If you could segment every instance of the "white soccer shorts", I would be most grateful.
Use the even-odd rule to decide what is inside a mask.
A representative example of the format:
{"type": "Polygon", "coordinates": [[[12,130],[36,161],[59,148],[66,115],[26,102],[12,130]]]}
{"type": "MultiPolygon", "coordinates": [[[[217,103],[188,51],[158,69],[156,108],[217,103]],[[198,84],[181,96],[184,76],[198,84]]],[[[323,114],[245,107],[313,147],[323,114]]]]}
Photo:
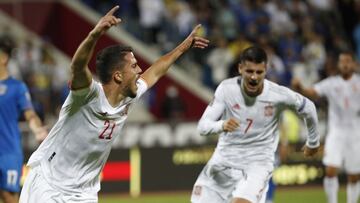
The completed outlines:
{"type": "Polygon", "coordinates": [[[268,187],[268,182],[272,173],[273,167],[257,165],[250,166],[244,170],[237,169],[216,165],[209,165],[208,163],[200,174],[194,186],[191,198],[192,203],[225,203],[229,202],[230,203],[233,198],[241,198],[246,199],[254,203],[264,203],[266,198],[266,194],[268,187]]]}
{"type": "Polygon", "coordinates": [[[31,169],[21,191],[19,203],[56,203],[60,202],[73,203],[97,203],[98,201],[97,194],[92,195],[88,194],[78,193],[70,194],[66,194],[52,188],[44,178],[40,171],[40,166],[37,166],[31,169]]]}
{"type": "Polygon", "coordinates": [[[343,131],[340,133],[332,133],[327,136],[325,142],[324,155],[323,160],[323,164],[327,166],[331,166],[339,168],[343,168],[347,174],[360,174],[360,156],[358,156],[360,153],[360,134],[355,134],[358,132],[349,132],[343,131]]]}

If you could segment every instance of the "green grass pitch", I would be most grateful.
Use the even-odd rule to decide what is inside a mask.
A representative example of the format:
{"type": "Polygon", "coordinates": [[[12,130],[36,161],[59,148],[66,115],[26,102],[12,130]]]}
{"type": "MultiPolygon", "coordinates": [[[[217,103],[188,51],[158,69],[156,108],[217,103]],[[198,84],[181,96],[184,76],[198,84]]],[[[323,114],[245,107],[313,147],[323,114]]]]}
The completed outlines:
{"type": "MultiPolygon", "coordinates": [[[[132,198],[127,195],[111,195],[99,194],[99,203],[188,203],[190,196],[190,191],[188,192],[164,193],[149,193],[144,194],[137,198],[132,198]]],[[[326,203],[325,195],[321,187],[309,187],[307,188],[281,188],[276,191],[275,195],[275,199],[274,203],[326,203]]],[[[338,201],[340,203],[346,203],[346,194],[344,186],[340,189],[338,201]]]]}

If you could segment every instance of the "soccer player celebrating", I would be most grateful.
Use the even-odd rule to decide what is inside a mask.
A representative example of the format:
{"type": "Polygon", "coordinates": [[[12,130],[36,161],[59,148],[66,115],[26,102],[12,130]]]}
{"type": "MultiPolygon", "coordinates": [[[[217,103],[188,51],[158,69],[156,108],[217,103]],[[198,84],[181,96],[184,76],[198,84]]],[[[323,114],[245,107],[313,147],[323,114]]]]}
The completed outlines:
{"type": "Polygon", "coordinates": [[[312,156],[317,152],[320,144],[317,126],[318,121],[315,106],[311,101],[287,88],[276,84],[265,79],[267,59],[267,55],[263,49],[258,47],[250,47],[243,51],[238,69],[241,76],[236,77],[225,80],[217,87],[213,101],[208,106],[198,124],[198,129],[201,135],[220,134],[218,144],[212,157],[202,171],[194,186],[191,201],[195,203],[221,203],[225,202],[240,203],[264,203],[268,184],[274,168],[274,156],[279,140],[278,126],[279,122],[279,114],[286,108],[292,109],[305,120],[308,131],[308,137],[304,149],[304,156],[312,156]]]}
{"type": "Polygon", "coordinates": [[[22,190],[20,198],[20,203],[73,202],[98,202],[97,192],[100,188],[99,175],[107,159],[111,149],[111,145],[117,135],[119,136],[132,104],[137,101],[142,94],[156,83],[167,71],[172,64],[186,51],[192,47],[199,48],[206,48],[209,41],[195,35],[200,26],[196,26],[187,38],[173,50],[159,59],[140,76],[141,70],[131,48],[117,45],[105,48],[96,57],[96,71],[100,82],[94,81],[87,66],[93,53],[97,41],[108,29],[119,24],[122,20],[112,15],[120,7],[116,6],[100,19],[98,23],[79,46],[71,62],[71,69],[72,73],[70,86],[71,91],[62,108],[57,122],[47,137],[37,150],[30,158],[28,164],[31,170],[22,190]]]}
{"type": "Polygon", "coordinates": [[[323,163],[326,167],[324,182],[324,188],[329,203],[337,203],[339,184],[337,176],[338,170],[343,167],[347,175],[348,182],[347,187],[347,203],[356,203],[360,192],[360,156],[360,135],[359,131],[360,117],[360,79],[359,75],[355,73],[356,66],[356,62],[351,52],[344,52],[339,55],[338,64],[340,75],[330,77],[321,81],[310,88],[305,88],[297,78],[292,81],[293,88],[311,99],[316,100],[321,97],[325,97],[329,103],[328,110],[328,129],[325,144],[323,163]]]}
{"type": "Polygon", "coordinates": [[[18,193],[20,190],[20,181],[23,163],[23,156],[20,131],[18,125],[18,121],[22,113],[36,139],[40,141],[46,137],[47,131],[42,125],[41,121],[33,109],[30,97],[30,95],[26,86],[23,82],[17,80],[10,76],[7,67],[12,51],[12,41],[6,37],[2,37],[0,40],[0,198],[6,203],[18,203],[18,193]]]}

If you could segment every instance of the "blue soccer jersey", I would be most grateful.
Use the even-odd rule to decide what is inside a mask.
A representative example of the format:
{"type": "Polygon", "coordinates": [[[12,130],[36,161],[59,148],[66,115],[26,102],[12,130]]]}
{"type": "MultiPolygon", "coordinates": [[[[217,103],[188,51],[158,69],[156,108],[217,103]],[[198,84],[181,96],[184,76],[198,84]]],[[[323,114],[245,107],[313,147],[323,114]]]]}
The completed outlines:
{"type": "Polygon", "coordinates": [[[32,108],[30,95],[26,86],[23,82],[17,80],[10,77],[5,80],[0,80],[0,189],[16,192],[19,190],[19,180],[21,175],[21,171],[23,156],[22,151],[20,130],[18,126],[18,120],[24,110],[32,108]]]}

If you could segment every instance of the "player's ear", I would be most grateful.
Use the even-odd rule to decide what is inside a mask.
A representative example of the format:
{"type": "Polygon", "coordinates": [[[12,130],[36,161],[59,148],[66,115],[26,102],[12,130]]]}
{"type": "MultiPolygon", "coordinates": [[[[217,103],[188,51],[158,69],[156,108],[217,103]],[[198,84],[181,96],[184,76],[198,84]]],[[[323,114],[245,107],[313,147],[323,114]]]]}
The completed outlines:
{"type": "Polygon", "coordinates": [[[115,82],[120,84],[123,80],[123,76],[121,72],[119,71],[115,71],[115,72],[113,76],[115,82]]]}
{"type": "Polygon", "coordinates": [[[241,76],[242,72],[242,63],[240,63],[242,62],[238,63],[238,71],[241,76]]]}

